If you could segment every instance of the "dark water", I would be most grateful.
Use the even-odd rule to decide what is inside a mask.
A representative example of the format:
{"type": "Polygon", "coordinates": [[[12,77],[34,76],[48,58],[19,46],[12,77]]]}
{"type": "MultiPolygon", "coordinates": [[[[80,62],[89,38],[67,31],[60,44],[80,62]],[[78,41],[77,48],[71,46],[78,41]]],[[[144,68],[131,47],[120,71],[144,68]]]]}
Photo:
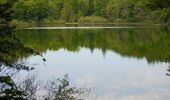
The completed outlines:
{"type": "MultiPolygon", "coordinates": [[[[88,99],[95,100],[169,100],[170,96],[170,76],[168,76],[169,72],[167,71],[169,65],[170,59],[170,29],[161,27],[157,27],[143,28],[140,27],[136,28],[131,28],[126,27],[122,28],[88,28],[60,29],[50,28],[40,29],[36,28],[28,29],[21,29],[17,30],[17,36],[22,40],[25,45],[34,49],[42,53],[47,61],[43,64],[41,56],[27,55],[22,55],[18,61],[21,62],[26,62],[31,65],[35,66],[35,70],[31,73],[37,73],[39,79],[45,81],[54,78],[60,77],[65,74],[69,74],[70,80],[72,85],[77,86],[85,86],[94,89],[94,95],[88,99]]],[[[23,75],[28,73],[22,72],[23,75]]]]}

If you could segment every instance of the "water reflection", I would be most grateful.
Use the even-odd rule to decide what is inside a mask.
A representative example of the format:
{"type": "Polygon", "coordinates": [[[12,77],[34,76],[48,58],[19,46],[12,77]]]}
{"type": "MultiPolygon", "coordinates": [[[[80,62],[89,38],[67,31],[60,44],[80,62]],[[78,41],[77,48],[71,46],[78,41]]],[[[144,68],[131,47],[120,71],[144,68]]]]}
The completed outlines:
{"type": "Polygon", "coordinates": [[[66,49],[70,51],[77,52],[79,51],[79,48],[86,47],[84,48],[89,48],[92,53],[95,48],[102,50],[104,56],[106,52],[110,50],[115,52],[121,55],[122,56],[129,57],[142,58],[146,58],[148,62],[149,63],[158,61],[162,61],[170,56],[170,43],[169,36],[170,38],[170,33],[168,28],[147,28],[149,29],[143,28],[136,29],[85,29],[75,30],[77,29],[69,30],[18,30],[18,34],[17,35],[24,41],[25,45],[33,48],[41,52],[45,52],[48,50],[58,50],[62,48],[66,49]]]}
{"type": "Polygon", "coordinates": [[[84,29],[62,30],[17,30],[17,36],[24,41],[25,46],[31,47],[39,51],[44,53],[43,56],[47,59],[46,63],[47,67],[42,67],[40,57],[36,56],[29,56],[25,61],[39,64],[41,65],[37,65],[35,72],[39,73],[39,78],[43,80],[47,80],[51,78],[61,76],[66,73],[70,74],[71,83],[77,86],[86,85],[89,87],[95,88],[96,95],[89,100],[114,100],[112,99],[121,100],[148,100],[152,99],[157,100],[167,100],[167,98],[170,98],[169,91],[170,93],[170,78],[164,74],[168,73],[166,69],[169,64],[170,48],[170,39],[169,41],[170,34],[168,28],[139,28],[137,29],[84,29]]]}
{"type": "MultiPolygon", "coordinates": [[[[143,59],[138,60],[134,58],[124,58],[117,54],[113,52],[109,51],[106,54],[104,59],[102,53],[99,49],[95,49],[92,54],[90,50],[85,48],[81,48],[78,53],[70,52],[66,50],[62,49],[55,51],[47,51],[44,55],[47,60],[47,67],[42,67],[42,65],[37,66],[35,72],[39,73],[39,79],[44,81],[53,78],[57,77],[61,77],[65,73],[69,74],[72,85],[79,87],[86,86],[95,90],[97,97],[90,99],[91,100],[110,100],[115,99],[119,100],[128,98],[133,96],[134,100],[141,98],[144,99],[151,99],[153,95],[160,98],[157,100],[162,100],[163,97],[169,97],[169,90],[170,82],[169,78],[164,74],[167,73],[166,68],[169,64],[162,63],[152,64],[148,65],[147,60],[143,59]]],[[[37,57],[29,57],[26,61],[34,63],[39,63],[41,58],[37,57]]]]}

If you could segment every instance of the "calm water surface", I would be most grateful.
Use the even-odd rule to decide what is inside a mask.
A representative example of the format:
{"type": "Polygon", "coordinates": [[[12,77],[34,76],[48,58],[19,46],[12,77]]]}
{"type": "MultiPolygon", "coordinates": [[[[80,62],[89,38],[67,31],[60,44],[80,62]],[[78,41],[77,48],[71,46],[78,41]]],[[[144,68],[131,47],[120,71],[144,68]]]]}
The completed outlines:
{"type": "MultiPolygon", "coordinates": [[[[94,95],[89,99],[94,100],[169,100],[170,96],[170,76],[165,75],[169,73],[167,70],[169,65],[170,49],[170,29],[166,28],[138,28],[126,28],[89,28],[57,29],[53,28],[37,29],[39,28],[21,29],[17,30],[17,34],[19,38],[23,41],[25,45],[33,48],[43,54],[47,61],[44,64],[41,57],[32,55],[26,55],[20,58],[19,61],[26,62],[31,65],[35,67],[33,73],[37,73],[40,80],[45,81],[53,78],[57,78],[62,76],[67,73],[73,86],[85,86],[94,89],[94,95]]],[[[24,71],[22,74],[26,74],[24,71]]]]}

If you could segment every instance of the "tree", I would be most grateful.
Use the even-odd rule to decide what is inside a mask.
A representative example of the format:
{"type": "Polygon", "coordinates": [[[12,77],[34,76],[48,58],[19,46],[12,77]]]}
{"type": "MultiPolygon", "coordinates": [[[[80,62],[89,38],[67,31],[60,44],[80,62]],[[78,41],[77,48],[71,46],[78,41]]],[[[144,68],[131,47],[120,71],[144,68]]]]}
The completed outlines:
{"type": "Polygon", "coordinates": [[[65,77],[61,79],[57,79],[56,81],[51,81],[46,84],[45,88],[47,91],[47,95],[45,96],[45,100],[84,100],[80,97],[83,95],[87,94],[91,92],[91,89],[83,88],[79,88],[81,89],[74,87],[70,86],[70,84],[69,79],[67,74],[63,76],[65,77]]]}
{"type": "Polygon", "coordinates": [[[74,22],[74,13],[72,9],[72,4],[71,6],[70,2],[66,3],[65,3],[63,8],[61,12],[61,19],[65,20],[67,22],[74,22]]]}
{"type": "Polygon", "coordinates": [[[170,0],[148,0],[148,1],[147,5],[152,9],[161,9],[170,7],[170,0]]]}
{"type": "Polygon", "coordinates": [[[48,0],[28,0],[22,1],[24,0],[18,0],[18,1],[14,6],[15,14],[15,18],[21,20],[27,20],[25,21],[33,20],[39,22],[45,19],[47,19],[50,11],[49,2],[48,0]]]}
{"type": "Polygon", "coordinates": [[[67,22],[78,22],[79,18],[89,16],[95,16],[99,17],[106,18],[110,21],[117,22],[144,22],[163,23],[167,23],[170,17],[170,0],[18,0],[15,5],[14,7],[15,11],[15,18],[18,20],[27,21],[31,20],[39,22],[43,21],[45,19],[50,19],[59,20],[61,19],[66,21],[67,22]],[[161,15],[160,17],[156,15],[161,15]]]}
{"type": "Polygon", "coordinates": [[[26,94],[24,94],[24,92],[18,89],[18,88],[11,78],[10,76],[0,76],[0,99],[3,100],[26,100],[28,99],[24,98],[26,94]]]}
{"type": "Polygon", "coordinates": [[[158,11],[159,15],[160,15],[159,19],[164,23],[166,23],[170,22],[170,0],[148,0],[147,5],[147,7],[151,9],[153,12],[158,11]]]}
{"type": "Polygon", "coordinates": [[[41,21],[46,18],[48,18],[49,11],[49,7],[48,3],[49,5],[48,1],[50,0],[36,0],[35,5],[34,14],[34,18],[35,16],[36,20],[40,22],[41,21]]]}
{"type": "Polygon", "coordinates": [[[13,10],[12,7],[15,1],[16,0],[2,0],[0,3],[0,24],[8,24],[12,19],[13,10]]]}
{"type": "MultiPolygon", "coordinates": [[[[105,19],[106,15],[105,12],[107,4],[108,5],[109,5],[108,1],[109,3],[109,0],[95,0],[94,3],[94,15],[104,17],[105,19]]],[[[113,10],[114,10],[114,9],[113,8],[113,10]]]]}
{"type": "Polygon", "coordinates": [[[89,16],[93,14],[94,12],[94,0],[88,0],[88,11],[87,16],[89,16]]]}

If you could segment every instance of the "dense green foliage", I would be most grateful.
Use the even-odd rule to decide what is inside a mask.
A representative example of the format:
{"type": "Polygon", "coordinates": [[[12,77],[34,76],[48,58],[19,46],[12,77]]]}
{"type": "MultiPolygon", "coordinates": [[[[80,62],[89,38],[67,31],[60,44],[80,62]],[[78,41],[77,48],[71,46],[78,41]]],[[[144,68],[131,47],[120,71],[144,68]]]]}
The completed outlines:
{"type": "Polygon", "coordinates": [[[0,0],[0,24],[8,24],[8,21],[9,23],[12,19],[12,13],[14,12],[12,8],[15,1],[16,0],[0,0]]]}
{"type": "Polygon", "coordinates": [[[95,49],[100,49],[104,54],[109,50],[114,51],[120,54],[120,55],[128,57],[145,58],[147,59],[149,63],[152,62],[162,61],[163,60],[170,56],[170,39],[169,41],[170,34],[170,30],[167,28],[147,28],[149,29],[145,28],[137,29],[139,28],[135,29],[96,29],[98,30],[93,29],[85,30],[87,29],[81,30],[29,30],[18,30],[17,34],[20,38],[25,44],[27,46],[33,48],[38,51],[43,52],[47,51],[48,50],[58,50],[62,48],[67,49],[67,50],[76,52],[77,51],[81,48],[83,47],[88,48],[92,51],[95,49]]]}
{"type": "Polygon", "coordinates": [[[96,17],[90,17],[91,18],[89,22],[96,22],[92,20],[98,18],[97,20],[101,20],[101,18],[105,19],[109,22],[129,22],[158,23],[165,23],[169,22],[170,6],[169,0],[18,0],[14,7],[15,13],[15,17],[17,20],[24,21],[31,21],[29,20],[37,21],[39,22],[45,20],[43,19],[54,20],[62,20],[66,22],[79,22],[79,18],[80,19],[80,23],[85,16],[87,20],[89,16],[98,16],[96,17]]]}

